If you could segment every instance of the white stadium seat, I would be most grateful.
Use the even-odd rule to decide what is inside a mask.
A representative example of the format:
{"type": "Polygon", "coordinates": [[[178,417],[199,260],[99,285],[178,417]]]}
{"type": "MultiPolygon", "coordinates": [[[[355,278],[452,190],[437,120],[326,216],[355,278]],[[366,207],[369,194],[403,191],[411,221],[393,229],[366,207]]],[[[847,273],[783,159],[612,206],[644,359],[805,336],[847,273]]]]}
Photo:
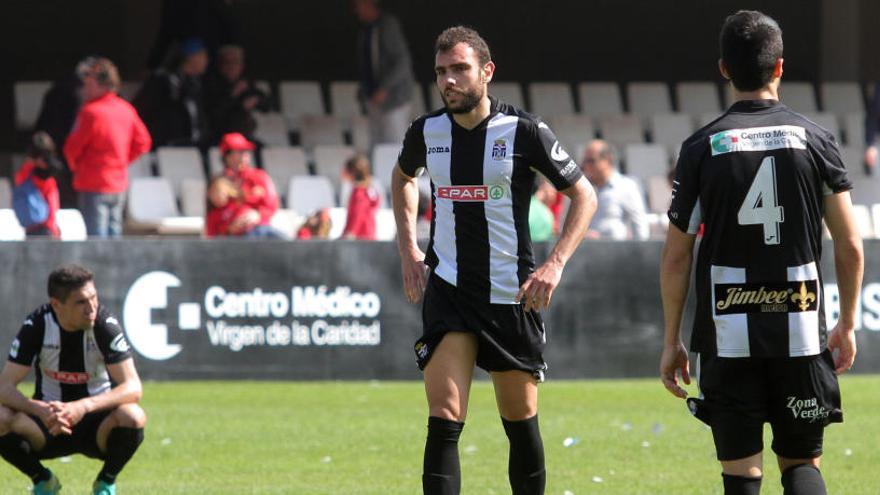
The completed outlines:
{"type": "Polygon", "coordinates": [[[678,108],[679,112],[688,114],[694,117],[707,113],[720,113],[721,107],[717,85],[713,82],[703,81],[704,82],[690,81],[685,82],[679,82],[675,84],[675,89],[678,108]]]}
{"type": "Polygon", "coordinates": [[[374,179],[382,186],[385,191],[391,191],[391,185],[392,173],[396,164],[402,145],[399,143],[386,143],[384,144],[377,144],[373,149],[371,161],[374,179]]]}
{"type": "Polygon", "coordinates": [[[307,216],[319,209],[335,207],[336,203],[334,196],[332,184],[328,178],[319,176],[295,176],[290,179],[288,189],[287,202],[288,208],[293,210],[303,216],[307,216]]]}
{"type": "Polygon", "coordinates": [[[781,101],[796,112],[801,113],[806,113],[810,112],[814,113],[818,111],[813,85],[809,82],[797,81],[787,81],[783,80],[779,88],[779,96],[781,101]]]}
{"type": "Polygon", "coordinates": [[[127,204],[128,208],[128,215],[130,219],[138,223],[158,225],[165,218],[179,216],[173,188],[169,180],[163,177],[154,177],[144,178],[132,178],[130,185],[127,204]]]}
{"type": "Polygon", "coordinates": [[[603,115],[598,120],[600,133],[602,138],[621,148],[628,144],[644,143],[644,133],[641,121],[637,116],[626,114],[619,114],[617,115],[603,115]]]}
{"type": "Polygon", "coordinates": [[[309,175],[308,165],[306,155],[302,147],[287,146],[285,147],[267,147],[262,149],[262,158],[263,168],[272,180],[279,194],[285,193],[283,189],[290,181],[291,177],[309,175]]]}
{"type": "Polygon", "coordinates": [[[489,85],[489,93],[494,96],[507,103],[519,108],[524,109],[526,108],[524,102],[521,86],[518,82],[491,82],[489,85]]]}
{"type": "Polygon", "coordinates": [[[333,81],[329,83],[330,102],[331,114],[335,116],[340,122],[345,123],[350,122],[351,117],[355,115],[362,115],[361,105],[358,99],[358,83],[353,81],[333,81]]]}
{"type": "Polygon", "coordinates": [[[344,145],[328,145],[324,146],[316,146],[313,152],[315,173],[328,178],[334,185],[334,187],[338,188],[342,171],[347,160],[355,154],[355,150],[353,147],[344,145]]]}
{"type": "Polygon", "coordinates": [[[694,129],[692,117],[688,114],[682,113],[673,113],[671,114],[654,114],[650,119],[652,137],[655,144],[659,144],[665,146],[670,153],[677,153],[681,146],[682,142],[686,139],[693,133],[694,129]]]}
{"type": "Polygon", "coordinates": [[[21,81],[14,84],[15,122],[15,129],[20,130],[29,131],[33,129],[39,114],[44,96],[53,84],[49,81],[21,81]]]}
{"type": "Polygon", "coordinates": [[[861,89],[858,82],[826,82],[820,84],[820,90],[823,110],[839,116],[850,113],[861,113],[865,111],[864,101],[861,89]]]}
{"type": "Polygon", "coordinates": [[[277,230],[283,233],[288,237],[292,239],[296,237],[296,232],[305,220],[305,217],[292,210],[283,208],[278,208],[270,221],[270,225],[277,230]]]}
{"type": "Polygon", "coordinates": [[[664,146],[656,144],[629,144],[624,149],[624,153],[623,157],[625,164],[625,170],[627,175],[639,179],[645,188],[650,178],[658,176],[665,177],[668,172],[670,166],[669,159],[669,154],[664,146]]]}
{"type": "Polygon", "coordinates": [[[392,208],[381,208],[377,211],[376,218],[376,241],[387,241],[394,240],[396,236],[396,224],[392,208]]]}
{"type": "Polygon", "coordinates": [[[332,115],[306,115],[301,118],[299,131],[300,135],[300,145],[308,149],[312,149],[317,145],[339,145],[344,144],[343,129],[339,119],[332,115]]]}
{"type": "Polygon", "coordinates": [[[175,193],[179,196],[180,192],[180,185],[185,178],[197,178],[204,179],[204,170],[202,164],[202,158],[198,149],[194,147],[161,147],[156,150],[157,164],[157,168],[160,177],[167,179],[174,189],[175,193]]]}
{"type": "Polygon", "coordinates": [[[56,213],[56,223],[59,228],[61,241],[81,241],[87,239],[87,228],[83,217],[78,209],[59,209],[56,213]]]}
{"type": "Polygon", "coordinates": [[[154,176],[153,169],[153,165],[155,158],[155,154],[151,152],[143,154],[136,160],[129,165],[128,170],[129,177],[150,177],[154,176]]]}
{"type": "Polygon", "coordinates": [[[181,186],[181,194],[180,198],[181,212],[184,216],[200,217],[204,217],[206,213],[206,189],[207,185],[205,179],[187,178],[182,181],[181,186]]]}
{"type": "Polygon", "coordinates": [[[19,241],[25,239],[25,229],[20,225],[13,209],[0,209],[0,241],[19,241]]]}
{"type": "Polygon", "coordinates": [[[320,85],[318,81],[282,81],[279,86],[281,111],[291,129],[298,130],[300,125],[300,119],[305,115],[323,115],[325,114],[320,85]]]}
{"type": "Polygon", "coordinates": [[[264,145],[275,146],[284,146],[289,144],[289,138],[287,125],[282,114],[273,112],[263,113],[254,111],[253,115],[256,121],[257,126],[254,135],[255,139],[259,141],[264,145]]]}
{"type": "Polygon", "coordinates": [[[6,209],[12,207],[12,181],[5,177],[0,177],[0,209],[6,209]]]}
{"type": "Polygon", "coordinates": [[[573,102],[571,89],[568,83],[560,82],[536,82],[529,84],[528,88],[530,104],[529,108],[531,112],[548,120],[557,115],[567,115],[572,114],[576,111],[573,102]]]}
{"type": "Polygon", "coordinates": [[[613,82],[583,82],[578,84],[577,89],[579,101],[580,113],[594,117],[598,117],[607,114],[621,114],[624,112],[619,86],[613,82]]]}
{"type": "Polygon", "coordinates": [[[645,123],[650,116],[659,113],[672,113],[672,106],[669,91],[666,83],[653,81],[650,82],[640,81],[638,82],[630,82],[627,86],[629,106],[629,113],[640,116],[645,123]]]}

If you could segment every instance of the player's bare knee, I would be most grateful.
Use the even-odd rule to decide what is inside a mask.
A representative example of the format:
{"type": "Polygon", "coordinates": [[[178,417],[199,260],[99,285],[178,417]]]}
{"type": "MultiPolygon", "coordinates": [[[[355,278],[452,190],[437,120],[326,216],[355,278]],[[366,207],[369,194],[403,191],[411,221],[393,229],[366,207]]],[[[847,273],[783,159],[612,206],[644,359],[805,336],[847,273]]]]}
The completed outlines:
{"type": "Polygon", "coordinates": [[[146,414],[142,408],[136,404],[125,404],[118,407],[113,414],[116,426],[130,428],[143,428],[146,426],[147,418],[146,414]]]}
{"type": "Polygon", "coordinates": [[[510,404],[503,407],[499,407],[499,413],[504,420],[511,421],[522,421],[534,417],[537,413],[537,406],[532,406],[528,404],[510,404]]]}
{"type": "Polygon", "coordinates": [[[452,402],[444,402],[439,404],[433,404],[429,406],[429,415],[435,417],[453,421],[465,422],[466,410],[459,405],[452,402]]]}

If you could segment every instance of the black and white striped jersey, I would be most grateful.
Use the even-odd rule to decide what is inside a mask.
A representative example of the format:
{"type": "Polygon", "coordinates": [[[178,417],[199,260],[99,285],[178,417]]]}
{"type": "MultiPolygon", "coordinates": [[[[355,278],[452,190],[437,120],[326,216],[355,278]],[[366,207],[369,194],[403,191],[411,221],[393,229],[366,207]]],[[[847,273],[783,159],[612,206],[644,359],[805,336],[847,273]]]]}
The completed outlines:
{"type": "Polygon", "coordinates": [[[775,100],[737,101],[728,111],[684,142],[677,165],[672,201],[668,214],[670,222],[686,233],[697,233],[701,222],[705,227],[697,258],[695,279],[697,302],[691,345],[692,351],[723,357],[790,357],[816,355],[826,348],[826,333],[820,268],[823,206],[823,196],[852,189],[833,135],[775,100]]]}
{"type": "Polygon", "coordinates": [[[433,214],[430,240],[426,254],[426,262],[436,275],[481,302],[497,304],[512,304],[520,286],[534,269],[534,261],[528,225],[529,204],[536,171],[546,176],[557,189],[567,189],[581,177],[580,169],[560,145],[550,128],[538,118],[491,97],[491,114],[474,129],[468,130],[458,125],[447,111],[440,110],[424,115],[412,123],[406,134],[398,162],[403,173],[413,178],[421,167],[425,167],[431,179],[433,214]]]}
{"type": "Polygon", "coordinates": [[[8,360],[26,366],[33,365],[36,375],[34,400],[69,402],[108,391],[112,385],[106,366],[124,361],[133,355],[118,320],[105,307],[99,306],[94,329],[69,332],[61,328],[50,305],[45,304],[28,315],[10,349],[8,360]]]}

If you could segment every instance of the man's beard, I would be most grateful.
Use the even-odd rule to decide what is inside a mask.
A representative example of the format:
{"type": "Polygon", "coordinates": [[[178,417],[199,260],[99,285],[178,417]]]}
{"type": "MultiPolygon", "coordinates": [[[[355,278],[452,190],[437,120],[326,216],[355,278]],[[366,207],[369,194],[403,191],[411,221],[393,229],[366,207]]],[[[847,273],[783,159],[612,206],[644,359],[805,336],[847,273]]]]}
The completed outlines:
{"type": "Polygon", "coordinates": [[[463,114],[468,113],[475,109],[479,104],[483,95],[475,89],[468,91],[457,91],[457,92],[461,99],[457,106],[454,107],[450,106],[445,94],[441,92],[441,97],[447,109],[454,114],[463,114]]]}

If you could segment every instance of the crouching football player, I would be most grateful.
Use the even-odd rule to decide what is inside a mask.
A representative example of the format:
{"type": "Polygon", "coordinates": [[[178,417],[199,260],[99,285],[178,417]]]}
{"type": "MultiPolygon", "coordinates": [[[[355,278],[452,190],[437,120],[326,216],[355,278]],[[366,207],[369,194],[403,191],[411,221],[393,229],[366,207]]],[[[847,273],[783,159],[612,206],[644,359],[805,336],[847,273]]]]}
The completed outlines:
{"type": "Polygon", "coordinates": [[[59,493],[61,486],[59,479],[39,461],[77,453],[103,460],[104,464],[93,485],[94,495],[114,495],[116,477],[142,443],[146,416],[138,403],[142,393],[141,383],[134,365],[129,345],[117,320],[105,307],[99,305],[93,274],[85,268],[73,265],[53,270],[48,279],[49,303],[41,306],[27,316],[9,352],[8,360],[0,374],[0,455],[34,482],[33,493],[38,495],[59,493]],[[32,399],[27,399],[16,387],[27,375],[32,364],[35,371],[35,391],[32,399]]]}

